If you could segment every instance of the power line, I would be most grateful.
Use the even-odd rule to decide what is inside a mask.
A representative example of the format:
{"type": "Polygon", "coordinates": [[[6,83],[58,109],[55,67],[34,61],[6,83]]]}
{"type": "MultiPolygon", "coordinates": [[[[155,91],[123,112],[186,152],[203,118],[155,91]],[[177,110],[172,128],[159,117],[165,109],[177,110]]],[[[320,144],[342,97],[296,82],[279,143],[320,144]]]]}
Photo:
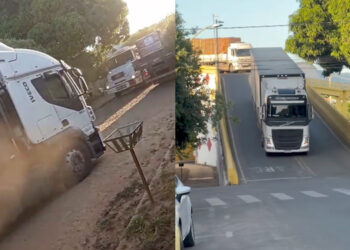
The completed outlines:
{"type": "MultiPolygon", "coordinates": [[[[350,22],[348,21],[344,21],[343,19],[343,21],[336,23],[330,21],[324,22],[303,22],[288,24],[273,24],[255,25],[237,26],[230,26],[226,27],[224,26],[217,28],[220,29],[242,29],[261,28],[268,28],[285,27],[292,26],[290,27],[297,26],[304,26],[312,24],[326,24],[337,25],[338,23],[343,24],[350,22]]],[[[193,28],[184,28],[181,30],[188,30],[192,31],[197,29],[201,29],[203,28],[195,27],[193,28]]],[[[212,28],[208,28],[209,31],[212,28]]]]}

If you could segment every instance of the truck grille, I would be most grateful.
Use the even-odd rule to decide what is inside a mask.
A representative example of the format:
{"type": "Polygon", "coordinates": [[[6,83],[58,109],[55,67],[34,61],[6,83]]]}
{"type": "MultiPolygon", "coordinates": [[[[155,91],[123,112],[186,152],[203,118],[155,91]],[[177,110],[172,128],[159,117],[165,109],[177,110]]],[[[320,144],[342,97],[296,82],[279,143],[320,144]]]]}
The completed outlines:
{"type": "Polygon", "coordinates": [[[283,130],[276,129],[272,130],[272,138],[276,149],[283,150],[287,150],[300,149],[301,144],[302,142],[303,134],[303,130],[301,129],[289,129],[283,130]]]}
{"type": "Polygon", "coordinates": [[[118,73],[114,75],[111,77],[112,81],[115,81],[120,78],[124,77],[124,72],[119,72],[121,73],[118,73]]]}

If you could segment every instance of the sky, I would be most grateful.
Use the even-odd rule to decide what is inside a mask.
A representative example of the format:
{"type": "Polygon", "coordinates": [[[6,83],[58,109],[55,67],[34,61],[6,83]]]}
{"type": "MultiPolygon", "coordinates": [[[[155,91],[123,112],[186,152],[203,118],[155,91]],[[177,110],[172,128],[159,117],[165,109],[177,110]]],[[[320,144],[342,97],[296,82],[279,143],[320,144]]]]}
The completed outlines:
{"type": "Polygon", "coordinates": [[[175,0],[124,0],[128,7],[129,11],[128,18],[127,16],[129,22],[130,34],[134,33],[140,29],[147,27],[157,22],[166,17],[166,16],[175,12],[175,0]]]}
{"type": "MultiPolygon", "coordinates": [[[[296,11],[299,7],[297,0],[176,0],[177,10],[181,13],[184,20],[186,28],[199,27],[205,27],[213,23],[213,14],[217,15],[219,20],[223,21],[225,27],[240,26],[265,25],[282,24],[289,24],[289,16],[296,11]]],[[[219,36],[224,37],[241,37],[242,41],[251,43],[253,47],[285,47],[285,41],[289,35],[288,27],[279,27],[277,28],[241,29],[219,30],[219,36]]],[[[213,30],[208,30],[200,34],[197,38],[208,38],[213,37],[213,30]]]]}

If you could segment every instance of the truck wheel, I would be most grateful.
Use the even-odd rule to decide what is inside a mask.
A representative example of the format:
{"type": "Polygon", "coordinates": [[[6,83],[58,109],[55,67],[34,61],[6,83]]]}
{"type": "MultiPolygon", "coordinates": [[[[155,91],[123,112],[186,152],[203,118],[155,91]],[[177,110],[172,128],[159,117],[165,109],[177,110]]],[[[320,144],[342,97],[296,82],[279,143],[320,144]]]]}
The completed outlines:
{"type": "Polygon", "coordinates": [[[79,182],[85,178],[90,172],[92,167],[91,156],[89,151],[85,143],[80,142],[66,148],[61,156],[62,158],[62,181],[67,188],[79,182]]]}

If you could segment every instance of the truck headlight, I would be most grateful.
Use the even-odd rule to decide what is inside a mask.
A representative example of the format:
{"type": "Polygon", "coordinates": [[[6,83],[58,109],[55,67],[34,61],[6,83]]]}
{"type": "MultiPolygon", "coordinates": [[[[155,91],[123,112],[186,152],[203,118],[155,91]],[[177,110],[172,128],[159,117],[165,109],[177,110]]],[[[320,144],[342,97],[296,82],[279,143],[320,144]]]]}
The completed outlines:
{"type": "Polygon", "coordinates": [[[133,76],[130,78],[135,79],[135,75],[131,75],[133,76]]]}
{"type": "Polygon", "coordinates": [[[110,87],[108,86],[106,86],[107,91],[110,87]]]}
{"type": "Polygon", "coordinates": [[[309,137],[304,137],[302,142],[301,147],[308,147],[309,145],[309,137]]]}
{"type": "Polygon", "coordinates": [[[274,144],[272,138],[265,138],[265,143],[266,147],[270,148],[274,148],[274,144]]]}

